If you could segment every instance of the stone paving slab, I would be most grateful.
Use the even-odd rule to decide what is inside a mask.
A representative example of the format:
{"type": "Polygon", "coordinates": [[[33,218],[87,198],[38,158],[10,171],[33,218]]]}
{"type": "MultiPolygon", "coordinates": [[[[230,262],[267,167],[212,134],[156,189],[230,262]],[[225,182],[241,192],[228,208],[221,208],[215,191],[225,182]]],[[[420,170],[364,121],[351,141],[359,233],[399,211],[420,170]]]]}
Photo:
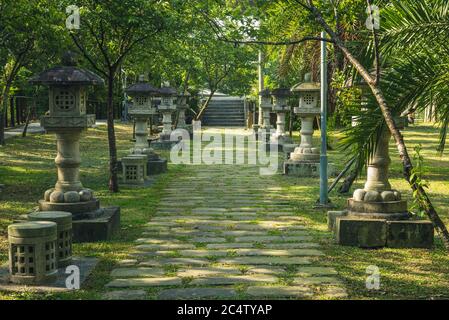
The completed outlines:
{"type": "Polygon", "coordinates": [[[313,296],[313,292],[311,288],[304,286],[252,286],[247,289],[246,294],[251,297],[260,298],[287,298],[289,297],[304,298],[313,296]]]}
{"type": "Polygon", "coordinates": [[[189,258],[170,258],[170,259],[148,260],[139,263],[139,266],[147,266],[158,267],[162,267],[170,265],[206,265],[210,264],[210,261],[205,259],[189,258]]]}
{"type": "Polygon", "coordinates": [[[169,250],[190,249],[195,249],[195,245],[191,244],[179,244],[173,243],[175,244],[159,244],[161,245],[153,244],[144,244],[136,246],[135,248],[140,251],[149,251],[154,250],[152,251],[161,250],[169,250]]]}
{"type": "Polygon", "coordinates": [[[103,299],[110,300],[144,300],[147,296],[147,292],[143,290],[114,290],[116,291],[111,291],[106,293],[103,295],[103,299]]]}
{"type": "Polygon", "coordinates": [[[259,265],[257,264],[280,265],[304,265],[311,264],[310,259],[303,257],[234,257],[236,258],[219,259],[218,261],[219,263],[228,264],[259,265]]]}
{"type": "Polygon", "coordinates": [[[140,278],[120,279],[116,279],[106,284],[106,287],[113,288],[139,287],[150,287],[171,286],[182,285],[182,279],[178,277],[165,277],[163,278],[140,278]]]}
{"type": "Polygon", "coordinates": [[[276,242],[291,242],[304,241],[308,241],[312,240],[312,237],[308,236],[246,236],[244,237],[237,237],[235,238],[235,242],[255,242],[259,243],[276,242]]]}
{"type": "Polygon", "coordinates": [[[289,249],[285,250],[275,249],[258,249],[238,248],[240,249],[226,250],[203,250],[199,249],[195,250],[181,250],[176,252],[172,251],[156,251],[154,254],[164,256],[176,254],[185,257],[208,257],[217,256],[221,257],[226,256],[279,256],[277,257],[286,256],[320,256],[324,255],[322,252],[314,249],[289,249]]]}
{"type": "Polygon", "coordinates": [[[269,249],[289,249],[310,248],[317,248],[320,246],[316,243],[301,242],[287,243],[278,243],[280,244],[272,243],[264,243],[257,247],[256,243],[250,242],[252,243],[235,243],[213,244],[209,244],[205,247],[208,249],[229,249],[250,248],[261,247],[269,249]]]}
{"type": "Polygon", "coordinates": [[[165,275],[165,271],[161,268],[149,268],[143,267],[141,268],[120,268],[112,270],[111,275],[113,277],[119,278],[134,277],[160,277],[165,275]]]}
{"type": "Polygon", "coordinates": [[[229,285],[236,284],[259,283],[276,283],[278,280],[278,278],[273,276],[267,275],[260,275],[254,274],[256,275],[246,275],[234,276],[220,277],[216,277],[210,276],[212,277],[196,278],[194,279],[188,284],[193,285],[229,285]]]}
{"type": "Polygon", "coordinates": [[[177,300],[206,299],[223,299],[234,298],[237,296],[237,292],[233,289],[223,288],[187,288],[183,289],[169,289],[163,290],[158,294],[158,299],[163,300],[177,300]]]}

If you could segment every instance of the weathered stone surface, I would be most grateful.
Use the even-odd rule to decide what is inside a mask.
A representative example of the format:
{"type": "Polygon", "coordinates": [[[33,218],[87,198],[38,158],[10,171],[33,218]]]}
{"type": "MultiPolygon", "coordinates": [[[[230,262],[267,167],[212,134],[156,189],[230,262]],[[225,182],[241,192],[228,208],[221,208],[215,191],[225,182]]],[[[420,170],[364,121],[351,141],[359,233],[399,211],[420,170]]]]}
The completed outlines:
{"type": "MultiPolygon", "coordinates": [[[[263,248],[270,249],[283,249],[316,248],[320,246],[316,243],[302,242],[294,242],[290,243],[266,243],[262,244],[263,248]]],[[[255,243],[225,243],[221,244],[209,244],[205,247],[208,249],[227,249],[250,248],[256,248],[255,243]]]]}
{"type": "Polygon", "coordinates": [[[278,278],[273,276],[267,275],[263,275],[256,274],[252,275],[241,275],[237,276],[217,277],[197,278],[193,280],[188,284],[192,285],[227,285],[243,283],[274,283],[278,281],[278,278]]]}
{"type": "Polygon", "coordinates": [[[375,191],[367,191],[364,197],[363,201],[368,202],[378,202],[382,200],[380,195],[379,192],[375,191]]]}
{"type": "Polygon", "coordinates": [[[217,237],[194,237],[192,240],[192,242],[197,243],[221,243],[226,242],[226,240],[225,238],[217,237]]]}
{"type": "Polygon", "coordinates": [[[319,267],[309,266],[307,267],[299,267],[297,270],[297,275],[337,275],[337,271],[335,269],[328,267],[319,267]]]}
{"type": "Polygon", "coordinates": [[[336,224],[336,219],[339,217],[343,217],[347,215],[347,211],[345,210],[341,211],[328,211],[327,214],[328,229],[329,231],[333,231],[336,224]]]}
{"type": "Polygon", "coordinates": [[[343,217],[344,218],[337,218],[337,222],[335,231],[337,243],[341,245],[365,247],[365,248],[382,247],[386,245],[387,235],[387,227],[386,220],[374,219],[367,219],[343,217]]]}
{"type": "Polygon", "coordinates": [[[111,291],[104,294],[103,298],[107,300],[145,300],[145,299],[147,295],[146,291],[142,290],[117,290],[115,291],[111,291]]]}
{"type": "Polygon", "coordinates": [[[108,283],[105,287],[114,287],[118,288],[131,287],[152,287],[167,286],[182,285],[182,279],[178,277],[162,277],[160,278],[140,278],[120,279],[116,279],[108,283]]]}
{"type": "Polygon", "coordinates": [[[141,268],[120,268],[112,270],[111,275],[113,277],[119,278],[138,277],[159,277],[164,276],[165,273],[163,269],[159,268],[149,268],[143,267],[141,268]]]}
{"type": "Polygon", "coordinates": [[[353,194],[353,199],[357,201],[363,201],[366,193],[367,192],[363,189],[356,189],[353,194]]]}
{"type": "Polygon", "coordinates": [[[117,263],[118,266],[123,266],[121,267],[130,266],[136,265],[138,261],[135,259],[124,259],[126,260],[122,260],[117,263]]]}
{"type": "Polygon", "coordinates": [[[393,191],[384,191],[381,193],[381,197],[382,201],[388,202],[389,201],[395,201],[397,200],[393,191]]]}
{"type": "Polygon", "coordinates": [[[180,300],[203,299],[212,299],[217,298],[221,299],[232,298],[237,296],[237,292],[233,289],[221,288],[188,288],[184,289],[169,289],[163,290],[158,294],[158,299],[165,300],[175,300],[180,299],[180,300]]]}
{"type": "Polygon", "coordinates": [[[277,297],[281,298],[292,297],[300,298],[305,297],[309,297],[313,295],[311,288],[304,286],[252,286],[247,289],[246,294],[252,297],[261,298],[265,297],[269,297],[273,298],[277,297]]]}
{"type": "Polygon", "coordinates": [[[250,264],[258,265],[256,264],[271,265],[305,265],[311,263],[310,259],[303,257],[237,257],[233,258],[222,259],[218,260],[219,263],[230,264],[250,264]]]}
{"type": "Polygon", "coordinates": [[[93,196],[93,194],[91,190],[86,189],[79,191],[80,201],[84,202],[92,200],[93,196]]]}
{"type": "Polygon", "coordinates": [[[55,191],[51,193],[50,198],[50,202],[53,203],[63,203],[64,201],[64,193],[59,191],[55,191]]]}
{"type": "Polygon", "coordinates": [[[139,266],[146,266],[163,267],[169,265],[207,265],[211,262],[205,259],[189,258],[171,258],[169,259],[149,260],[139,263],[139,266]]]}
{"type": "Polygon", "coordinates": [[[293,280],[293,284],[298,285],[322,285],[326,284],[341,285],[342,283],[340,280],[334,277],[327,277],[323,276],[317,277],[318,276],[313,276],[311,277],[298,277],[293,280]]]}
{"type": "Polygon", "coordinates": [[[193,267],[191,268],[178,270],[177,275],[177,276],[182,277],[197,277],[201,276],[222,275],[238,275],[242,274],[241,270],[239,268],[233,267],[226,267],[223,266],[219,267],[193,267]]]}
{"type": "Polygon", "coordinates": [[[433,246],[434,238],[434,227],[430,221],[388,221],[388,225],[387,246],[395,248],[430,248],[433,246]]]}
{"type": "Polygon", "coordinates": [[[237,242],[256,242],[260,243],[275,242],[287,242],[304,241],[308,241],[312,239],[311,237],[307,236],[248,236],[246,237],[239,237],[235,238],[236,243],[237,242]]]}
{"type": "Polygon", "coordinates": [[[346,299],[348,296],[347,292],[344,287],[340,286],[325,286],[322,291],[322,294],[323,298],[330,299],[346,299]]]}
{"type": "Polygon", "coordinates": [[[64,202],[67,203],[75,203],[80,202],[80,196],[78,192],[74,191],[64,192],[64,202]]]}
{"type": "Polygon", "coordinates": [[[167,250],[171,250],[190,249],[195,249],[195,247],[193,244],[189,244],[185,243],[185,244],[178,243],[175,243],[171,244],[145,244],[136,246],[135,248],[140,251],[148,251],[167,250]]]}

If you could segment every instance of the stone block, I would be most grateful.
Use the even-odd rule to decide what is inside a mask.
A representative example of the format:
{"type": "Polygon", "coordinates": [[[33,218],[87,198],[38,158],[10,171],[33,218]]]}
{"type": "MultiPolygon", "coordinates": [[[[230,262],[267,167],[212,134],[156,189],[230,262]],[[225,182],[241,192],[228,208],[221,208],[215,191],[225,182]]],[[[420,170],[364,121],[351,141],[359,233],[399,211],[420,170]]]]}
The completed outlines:
{"type": "Polygon", "coordinates": [[[433,246],[434,238],[434,227],[430,221],[389,221],[387,224],[388,228],[387,239],[387,246],[394,248],[430,248],[433,246]]]}
{"type": "Polygon", "coordinates": [[[368,219],[345,217],[339,217],[336,221],[335,232],[337,244],[348,246],[356,246],[366,248],[384,247],[386,245],[387,237],[387,225],[386,220],[380,219],[368,219]]]}
{"type": "Polygon", "coordinates": [[[73,220],[73,241],[78,243],[83,242],[88,242],[105,241],[110,239],[115,232],[119,230],[120,226],[120,207],[111,207],[102,209],[103,213],[97,217],[91,219],[73,220]]]}
{"type": "Polygon", "coordinates": [[[346,216],[348,212],[345,210],[341,211],[329,211],[328,210],[327,215],[328,231],[333,231],[336,224],[336,221],[337,217],[342,217],[346,216]]]}
{"type": "MultiPolygon", "coordinates": [[[[287,175],[299,177],[320,177],[320,162],[307,162],[288,160],[283,163],[283,174],[287,175]]],[[[335,167],[333,163],[328,163],[328,176],[334,176],[336,172],[335,167]]]]}
{"type": "Polygon", "coordinates": [[[149,160],[148,159],[147,166],[147,171],[148,175],[156,175],[162,173],[167,172],[167,159],[159,158],[161,159],[149,160]]]}

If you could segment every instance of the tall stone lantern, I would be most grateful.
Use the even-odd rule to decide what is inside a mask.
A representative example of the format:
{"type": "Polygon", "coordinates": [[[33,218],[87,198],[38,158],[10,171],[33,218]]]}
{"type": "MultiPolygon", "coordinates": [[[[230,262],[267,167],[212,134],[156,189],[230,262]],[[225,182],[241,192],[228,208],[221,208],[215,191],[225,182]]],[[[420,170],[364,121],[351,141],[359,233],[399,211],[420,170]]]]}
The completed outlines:
{"type": "Polygon", "coordinates": [[[49,86],[49,112],[41,118],[41,124],[47,132],[55,133],[57,141],[57,156],[55,160],[57,171],[57,181],[54,188],[48,189],[44,195],[44,199],[39,201],[39,211],[63,211],[72,213],[74,222],[74,241],[87,240],[99,240],[106,239],[111,235],[111,231],[119,225],[119,208],[105,209],[100,209],[99,201],[94,197],[93,192],[82,185],[79,175],[81,161],[80,152],[80,134],[95,123],[95,115],[86,114],[87,94],[87,87],[94,85],[103,85],[104,81],[97,75],[87,70],[77,68],[75,55],[69,52],[64,55],[62,61],[63,65],[45,71],[30,80],[32,84],[49,86]],[[96,227],[86,225],[86,219],[95,219],[102,218],[103,224],[109,230],[105,233],[98,232],[90,237],[91,228],[96,227]]]}
{"type": "Polygon", "coordinates": [[[277,116],[276,128],[276,132],[271,136],[271,143],[278,143],[282,147],[283,144],[288,144],[292,142],[290,137],[286,134],[285,129],[285,119],[286,114],[289,110],[289,105],[288,107],[287,101],[290,96],[290,89],[286,88],[279,88],[272,90],[271,94],[273,98],[273,112],[275,112],[277,116]]]}
{"type": "Polygon", "coordinates": [[[304,82],[295,85],[291,90],[292,93],[298,95],[299,99],[299,106],[294,108],[295,114],[299,115],[301,122],[301,140],[300,144],[290,155],[290,159],[284,163],[284,173],[289,175],[304,176],[315,176],[319,175],[320,152],[319,148],[313,147],[313,134],[314,130],[313,126],[315,117],[321,114],[319,102],[320,90],[320,84],[312,81],[310,73],[307,73],[304,78],[304,82]]]}
{"type": "Polygon", "coordinates": [[[262,135],[265,134],[265,139],[269,140],[272,127],[270,121],[270,115],[273,109],[271,93],[269,89],[264,89],[258,94],[261,98],[261,102],[260,107],[262,111],[263,122],[260,131],[262,135]]]}
{"type": "Polygon", "coordinates": [[[164,116],[162,121],[163,125],[163,129],[161,133],[158,141],[151,143],[155,148],[162,149],[170,149],[174,142],[170,141],[170,136],[172,132],[172,114],[176,111],[177,107],[176,104],[178,96],[177,90],[169,86],[166,82],[163,87],[159,90],[159,94],[161,99],[161,103],[158,107],[158,111],[164,116]]]}
{"type": "Polygon", "coordinates": [[[186,130],[190,133],[192,132],[192,128],[186,124],[186,111],[189,109],[188,100],[190,96],[190,93],[186,91],[187,92],[181,93],[179,94],[178,99],[177,108],[179,113],[178,114],[177,128],[186,130]]]}

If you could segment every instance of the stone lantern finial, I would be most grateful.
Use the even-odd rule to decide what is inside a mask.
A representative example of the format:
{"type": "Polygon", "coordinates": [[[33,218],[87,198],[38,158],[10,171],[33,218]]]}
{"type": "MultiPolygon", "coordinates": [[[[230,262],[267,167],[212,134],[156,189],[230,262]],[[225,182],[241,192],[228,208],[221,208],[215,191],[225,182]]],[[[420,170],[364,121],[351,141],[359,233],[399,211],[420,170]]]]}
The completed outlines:
{"type": "Polygon", "coordinates": [[[72,51],[66,51],[63,55],[61,59],[62,65],[65,66],[72,67],[76,67],[78,64],[78,59],[77,54],[72,51]]]}

